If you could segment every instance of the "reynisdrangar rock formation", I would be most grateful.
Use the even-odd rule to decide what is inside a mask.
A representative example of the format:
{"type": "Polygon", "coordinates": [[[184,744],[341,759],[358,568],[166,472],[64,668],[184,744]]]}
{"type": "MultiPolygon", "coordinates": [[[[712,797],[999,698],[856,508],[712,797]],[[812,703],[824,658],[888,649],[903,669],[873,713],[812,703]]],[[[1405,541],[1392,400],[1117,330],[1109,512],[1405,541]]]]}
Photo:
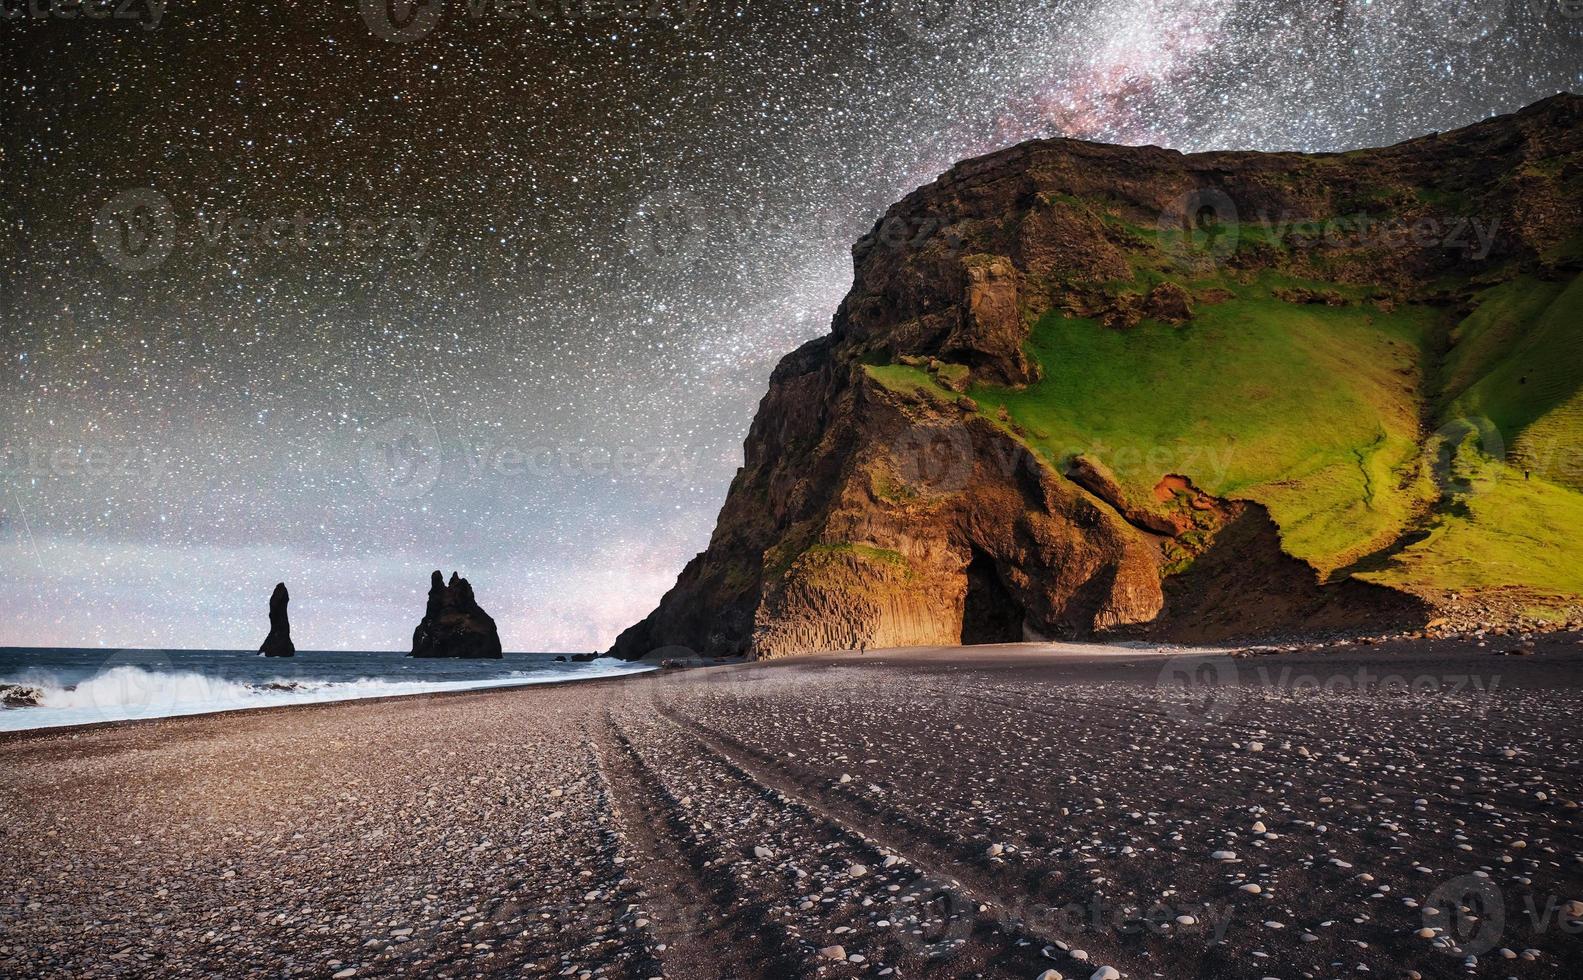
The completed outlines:
{"type": "Polygon", "coordinates": [[[469,582],[454,572],[447,585],[439,570],[432,573],[425,615],[414,631],[411,656],[438,658],[502,658],[502,649],[495,622],[478,604],[469,582]]]}
{"type": "Polygon", "coordinates": [[[289,601],[288,591],[284,583],[277,583],[271,595],[269,606],[269,632],[259,651],[269,657],[294,657],[295,648],[290,635],[290,628],[287,609],[289,601]]]}

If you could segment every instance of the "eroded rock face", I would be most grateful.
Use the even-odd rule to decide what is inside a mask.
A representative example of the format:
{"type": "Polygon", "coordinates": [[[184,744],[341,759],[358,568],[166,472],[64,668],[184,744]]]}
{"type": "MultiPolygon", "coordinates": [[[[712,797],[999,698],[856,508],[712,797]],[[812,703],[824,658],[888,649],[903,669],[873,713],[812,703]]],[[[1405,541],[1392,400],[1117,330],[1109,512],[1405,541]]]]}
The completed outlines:
{"type": "Polygon", "coordinates": [[[425,616],[414,632],[411,656],[435,658],[502,658],[502,648],[495,622],[478,604],[469,582],[453,571],[449,584],[444,580],[441,572],[437,570],[432,573],[425,616]]]}
{"type": "MultiPolygon", "coordinates": [[[[1183,154],[1154,147],[1127,148],[1064,140],[1036,141],[963,163],[895,205],[854,251],[854,282],[827,334],[787,355],[775,370],[745,442],[745,452],[707,549],[690,561],[657,609],[618,638],[611,654],[629,659],[679,647],[705,655],[775,656],[818,650],[948,644],[1142,630],[1181,623],[1182,617],[1164,616],[1178,526],[1128,499],[1104,468],[1079,459],[1066,467],[1040,457],[963,395],[969,382],[1015,386],[1038,380],[1025,348],[1033,319],[1058,310],[1127,330],[1146,317],[1179,326],[1231,294],[1166,284],[1138,296],[1118,295],[1109,285],[1132,275],[1128,257],[1145,245],[1140,229],[1193,225],[1206,188],[1250,213],[1323,217],[1366,206],[1373,181],[1386,174],[1399,183],[1439,186],[1449,166],[1460,167],[1452,184],[1495,188],[1480,204],[1494,228],[1489,254],[1521,260],[1568,239],[1577,220],[1493,178],[1518,169],[1534,134],[1580,124],[1583,100],[1568,98],[1460,131],[1344,158],[1252,153],[1183,154]],[[942,388],[886,384],[875,366],[925,366],[942,388]],[[1104,220],[1072,201],[1098,201],[1125,220],[1104,220]]],[[[1399,249],[1384,260],[1372,243],[1340,248],[1295,239],[1287,253],[1242,249],[1233,260],[1336,281],[1420,288],[1465,259],[1440,249],[1399,249]]],[[[1190,505],[1237,531],[1215,555],[1216,563],[1276,562],[1265,598],[1284,590],[1294,611],[1320,609],[1319,580],[1305,564],[1285,557],[1259,514],[1196,499],[1190,505]]],[[[1199,614],[1243,601],[1215,575],[1201,575],[1198,584],[1174,590],[1199,614]]],[[[1392,615],[1397,594],[1360,587],[1348,598],[1392,615]]],[[[1212,614],[1230,633],[1242,621],[1264,629],[1268,617],[1212,614]]]]}
{"type": "Polygon", "coordinates": [[[811,343],[781,362],[747,439],[747,462],[734,481],[709,550],[690,562],[677,585],[649,618],[623,634],[612,653],[636,658],[663,647],[685,647],[703,654],[772,656],[799,651],[1013,640],[1093,630],[1152,619],[1162,604],[1159,549],[1125,521],[994,426],[947,403],[904,396],[873,382],[862,369],[832,361],[829,338],[811,343]]]}
{"type": "Polygon", "coordinates": [[[266,656],[275,657],[289,657],[294,655],[295,649],[290,636],[290,629],[287,611],[289,600],[289,592],[283,583],[277,583],[270,598],[269,609],[270,630],[259,651],[266,656]]]}
{"type": "Polygon", "coordinates": [[[946,338],[940,352],[943,358],[964,363],[1003,383],[1019,384],[1034,380],[1035,375],[1023,352],[1023,342],[1027,337],[1018,285],[1020,274],[1008,257],[981,254],[963,263],[965,282],[959,322],[946,338]]]}

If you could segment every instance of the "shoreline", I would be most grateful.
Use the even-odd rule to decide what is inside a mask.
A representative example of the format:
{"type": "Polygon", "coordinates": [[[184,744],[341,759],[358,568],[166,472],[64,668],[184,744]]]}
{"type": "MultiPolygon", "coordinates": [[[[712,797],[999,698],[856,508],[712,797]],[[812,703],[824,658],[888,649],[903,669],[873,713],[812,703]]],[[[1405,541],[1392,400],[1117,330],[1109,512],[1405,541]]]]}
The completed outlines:
{"type": "Polygon", "coordinates": [[[1337,975],[1364,964],[1377,976],[1568,978],[1583,969],[1583,944],[1562,920],[1583,896],[1583,763],[1570,748],[1583,704],[1583,645],[1572,635],[1539,640],[1535,656],[1502,657],[1466,644],[1348,647],[1254,658],[1190,654],[1181,663],[1212,668],[1206,680],[1159,651],[1091,647],[1053,655],[1024,647],[804,657],[612,678],[270,708],[0,735],[8,820],[0,851],[16,882],[0,913],[0,974],[356,977],[598,974],[613,980],[900,976],[1083,977],[1110,965],[1126,980],[1155,976],[1337,975]],[[1425,911],[1483,867],[1502,911],[1490,935],[1427,923],[1425,911]],[[1359,676],[1398,674],[1434,686],[1376,686],[1359,676]],[[1536,927],[1523,910],[1531,903],[1552,916],[1536,927]]]}
{"type": "MultiPolygon", "coordinates": [[[[1064,658],[1145,656],[1164,657],[1188,655],[1205,656],[1231,655],[1237,647],[1182,645],[1130,640],[1110,641],[1030,641],[1002,644],[886,648],[860,653],[854,650],[816,652],[756,661],[735,659],[687,664],[677,669],[688,672],[726,668],[760,667],[845,661],[878,662],[887,657],[917,660],[958,657],[988,665],[1008,657],[1064,658]]],[[[91,722],[33,726],[28,728],[0,729],[0,744],[17,737],[42,732],[83,732],[105,727],[152,723],[170,719],[329,706],[343,704],[446,696],[533,687],[625,680],[635,676],[670,672],[654,661],[616,661],[645,667],[616,674],[481,685],[455,689],[232,707],[91,722]]],[[[194,649],[185,652],[233,652],[194,649]]],[[[29,711],[33,708],[9,708],[5,711],[29,711]]],[[[312,653],[335,653],[339,651],[304,651],[312,653]]],[[[52,649],[12,647],[17,650],[52,649]]]]}
{"type": "MultiPolygon", "coordinates": [[[[860,653],[855,650],[811,652],[756,661],[735,659],[691,663],[672,670],[648,661],[619,661],[646,667],[609,675],[518,681],[453,689],[235,707],[132,718],[0,730],[0,745],[29,736],[57,733],[76,734],[109,728],[148,724],[178,719],[322,708],[346,705],[485,694],[531,688],[627,681],[639,676],[671,677],[717,671],[896,663],[924,666],[934,664],[985,667],[1065,663],[1071,665],[1141,657],[1150,659],[1239,657],[1284,658],[1307,655],[1355,655],[1365,659],[1423,655],[1470,648],[1470,641],[1463,637],[1403,638],[1364,642],[1354,639],[1312,639],[1253,645],[1191,645],[1132,640],[1100,641],[1031,641],[997,644],[884,648],[860,653]]],[[[1583,645],[1583,633],[1559,631],[1543,636],[1583,645]]],[[[32,708],[12,708],[5,711],[28,711],[32,708]]]]}
{"type": "MultiPolygon", "coordinates": [[[[1007,656],[1041,657],[1124,656],[1146,655],[1164,657],[1188,654],[1210,656],[1231,654],[1233,647],[1191,647],[1133,641],[1094,642],[1032,641],[1012,644],[889,648],[859,654],[856,650],[816,652],[760,661],[731,660],[688,664],[678,669],[690,672],[715,669],[848,660],[879,661],[885,657],[914,659],[959,657],[990,663],[1007,656]]],[[[83,732],[110,726],[143,724],[179,718],[318,707],[341,704],[459,695],[521,688],[621,680],[646,674],[669,673],[657,663],[640,661],[616,661],[621,664],[642,665],[616,674],[496,683],[482,682],[475,686],[443,690],[338,698],[190,711],[101,721],[38,725],[26,728],[0,728],[0,744],[19,736],[43,732],[83,732]]],[[[35,708],[8,708],[4,711],[31,711],[35,708]]],[[[226,651],[191,650],[186,652],[234,652],[226,651]]],[[[47,648],[8,648],[26,650],[47,648]]]]}
{"type": "MultiPolygon", "coordinates": [[[[0,728],[0,745],[19,736],[64,732],[78,733],[116,726],[141,725],[177,719],[245,714],[293,709],[332,707],[337,705],[485,693],[530,688],[592,683],[600,681],[619,680],[656,672],[657,665],[640,669],[635,668],[611,674],[598,674],[582,677],[558,677],[542,680],[519,678],[459,682],[470,686],[423,691],[291,701],[283,699],[276,703],[215,708],[99,721],[36,725],[25,728],[0,728]]],[[[42,706],[0,709],[6,712],[19,712],[60,710],[42,706]]]]}

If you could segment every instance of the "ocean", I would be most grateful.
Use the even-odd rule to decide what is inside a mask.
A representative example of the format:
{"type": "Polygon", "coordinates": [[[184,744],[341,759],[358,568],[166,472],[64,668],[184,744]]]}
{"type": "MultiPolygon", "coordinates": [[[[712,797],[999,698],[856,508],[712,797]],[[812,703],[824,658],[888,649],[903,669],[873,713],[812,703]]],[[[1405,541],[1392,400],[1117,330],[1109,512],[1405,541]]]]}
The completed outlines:
{"type": "Polygon", "coordinates": [[[585,663],[555,662],[555,654],[508,653],[500,660],[413,659],[397,652],[334,652],[300,651],[292,658],[266,658],[254,651],[33,648],[0,648],[0,700],[39,702],[35,705],[0,708],[0,731],[172,716],[283,705],[511,686],[615,676],[652,670],[652,666],[605,659],[585,663]]]}

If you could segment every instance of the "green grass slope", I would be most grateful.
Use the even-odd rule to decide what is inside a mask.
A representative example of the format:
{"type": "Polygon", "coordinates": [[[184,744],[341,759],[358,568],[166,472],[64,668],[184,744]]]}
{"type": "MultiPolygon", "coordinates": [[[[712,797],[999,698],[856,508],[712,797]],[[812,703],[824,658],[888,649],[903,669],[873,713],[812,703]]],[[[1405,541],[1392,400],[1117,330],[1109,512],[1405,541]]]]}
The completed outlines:
{"type": "Polygon", "coordinates": [[[1578,529],[1583,529],[1583,495],[1571,488],[1520,471],[1487,457],[1471,439],[1456,453],[1451,467],[1455,489],[1429,522],[1427,534],[1396,551],[1382,570],[1357,572],[1359,578],[1418,592],[1466,592],[1515,587],[1531,593],[1535,610],[1547,607],[1547,600],[1583,596],[1583,546],[1578,529]]]}
{"type": "MultiPolygon", "coordinates": [[[[1524,277],[1478,294],[1473,313],[1460,322],[1443,306],[1373,302],[1366,288],[1296,281],[1268,271],[1246,280],[1177,280],[1199,298],[1194,319],[1178,327],[1148,320],[1124,330],[1057,310],[1034,323],[1027,350],[1043,371],[1041,381],[1020,389],[975,384],[967,392],[985,416],[1012,432],[1059,468],[1080,452],[1108,465],[1134,504],[1158,507],[1154,489],[1165,474],[1181,474],[1212,495],[1263,503],[1278,525],[1285,549],[1326,576],[1352,575],[1426,595],[1514,586],[1544,597],[1583,597],[1583,496],[1577,465],[1583,430],[1583,278],[1553,284],[1524,277]],[[1292,302],[1278,296],[1295,286],[1341,293],[1346,305],[1292,302]]],[[[897,390],[955,398],[950,374],[900,364],[868,368],[876,379],[897,390]]],[[[1145,289],[1162,277],[1144,271],[1139,282],[1145,289]]]]}
{"type": "Polygon", "coordinates": [[[1583,491],[1577,458],[1583,447],[1583,275],[1566,282],[1539,282],[1527,276],[1484,293],[1478,309],[1459,326],[1447,362],[1440,417],[1443,423],[1465,418],[1490,420],[1500,434],[1513,466],[1583,491]]]}
{"type": "Polygon", "coordinates": [[[1370,304],[1340,307],[1289,303],[1273,297],[1270,289],[1287,281],[1266,278],[1249,285],[1223,284],[1235,298],[1202,307],[1193,322],[1179,328],[1145,321],[1133,330],[1114,330],[1085,319],[1047,315],[1035,327],[1029,348],[1043,370],[1043,381],[1020,392],[979,387],[969,393],[992,411],[1002,406],[1051,460],[1062,462],[1080,451],[1106,462],[1136,503],[1152,502],[1156,483],[1167,473],[1181,474],[1215,496],[1256,500],[1270,508],[1291,552],[1327,572],[1398,537],[1428,491],[1410,476],[1417,454],[1419,365],[1436,317],[1432,310],[1406,307],[1387,314],[1370,304]]]}
{"type": "Polygon", "coordinates": [[[1479,294],[1477,307],[1451,334],[1453,345],[1444,361],[1437,416],[1440,430],[1427,448],[1436,458],[1442,498],[1427,524],[1427,536],[1402,548],[1385,568],[1359,577],[1402,587],[1428,586],[1454,590],[1519,586],[1552,596],[1583,595],[1583,399],[1583,275],[1548,283],[1525,276],[1479,294]]]}

